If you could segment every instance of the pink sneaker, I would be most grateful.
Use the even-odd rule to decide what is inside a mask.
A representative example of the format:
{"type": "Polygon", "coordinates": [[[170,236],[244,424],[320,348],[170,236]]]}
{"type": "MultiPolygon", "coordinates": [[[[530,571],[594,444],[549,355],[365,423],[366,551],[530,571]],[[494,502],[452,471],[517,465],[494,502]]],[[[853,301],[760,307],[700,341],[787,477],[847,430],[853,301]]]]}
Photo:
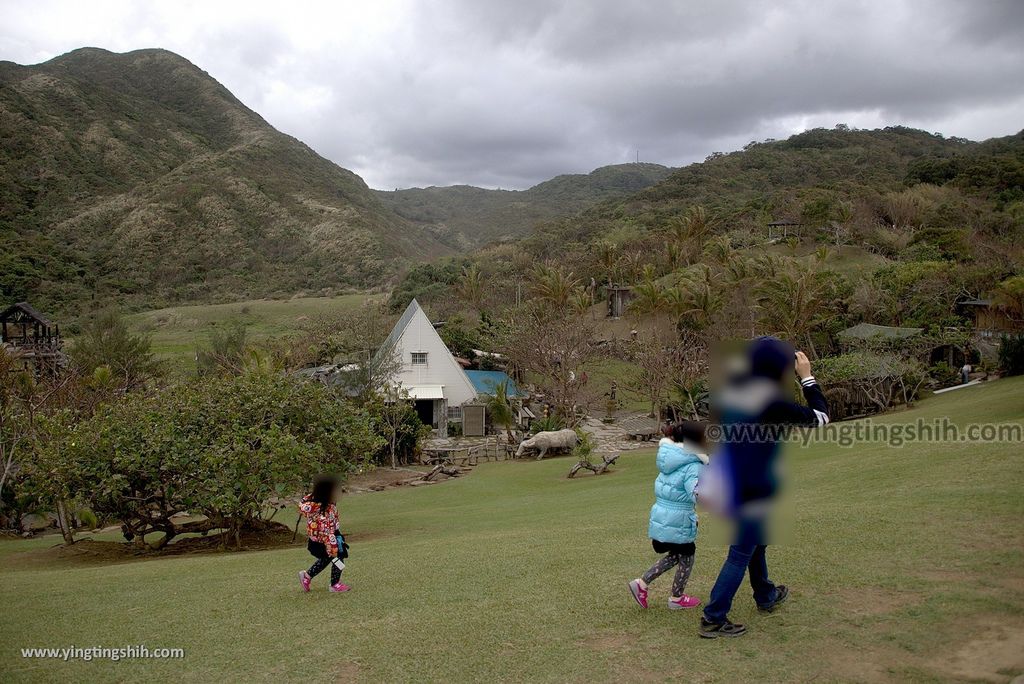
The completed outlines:
{"type": "Polygon", "coordinates": [[[304,571],[300,571],[299,576],[300,582],[304,592],[310,592],[310,585],[312,578],[307,571],[303,570],[304,571]]]}
{"type": "Polygon", "coordinates": [[[351,587],[341,582],[330,586],[329,589],[330,592],[345,592],[350,591],[351,587]]]}
{"type": "Polygon", "coordinates": [[[637,579],[629,582],[629,588],[633,597],[640,606],[646,609],[648,606],[647,598],[648,594],[648,590],[642,587],[637,579]]]}
{"type": "Polygon", "coordinates": [[[669,609],[674,610],[693,608],[698,606],[702,603],[698,598],[684,594],[677,599],[675,598],[670,598],[668,604],[669,609]]]}

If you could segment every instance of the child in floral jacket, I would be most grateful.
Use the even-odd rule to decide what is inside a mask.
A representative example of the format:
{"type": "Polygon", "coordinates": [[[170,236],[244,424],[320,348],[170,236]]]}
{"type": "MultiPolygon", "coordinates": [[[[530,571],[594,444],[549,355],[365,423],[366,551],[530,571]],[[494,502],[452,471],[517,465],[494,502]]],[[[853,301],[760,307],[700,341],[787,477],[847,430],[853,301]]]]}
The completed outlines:
{"type": "Polygon", "coordinates": [[[347,546],[339,530],[339,520],[335,501],[338,482],[333,478],[323,477],[315,480],[312,493],[304,497],[299,504],[299,509],[307,518],[307,549],[317,559],[310,568],[299,573],[300,582],[304,591],[309,592],[312,579],[329,565],[331,566],[331,581],[329,591],[334,592],[345,592],[350,590],[349,586],[341,582],[342,569],[344,565],[340,561],[347,557],[347,546]]]}

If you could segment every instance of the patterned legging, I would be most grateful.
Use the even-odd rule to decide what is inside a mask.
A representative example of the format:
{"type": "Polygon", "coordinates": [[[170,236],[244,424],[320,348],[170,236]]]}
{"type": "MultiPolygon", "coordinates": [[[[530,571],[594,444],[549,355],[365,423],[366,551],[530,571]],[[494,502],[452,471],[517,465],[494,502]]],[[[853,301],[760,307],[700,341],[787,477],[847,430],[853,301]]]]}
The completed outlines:
{"type": "Polygon", "coordinates": [[[673,567],[678,565],[672,586],[672,597],[678,597],[683,595],[690,576],[695,558],[694,554],[685,555],[669,553],[655,563],[642,577],[643,582],[649,585],[652,581],[673,567]]]}
{"type": "Polygon", "coordinates": [[[333,559],[329,557],[323,557],[317,559],[309,569],[308,573],[311,578],[314,577],[330,565],[331,569],[331,585],[337,584],[341,579],[342,571],[333,563],[333,559]]]}

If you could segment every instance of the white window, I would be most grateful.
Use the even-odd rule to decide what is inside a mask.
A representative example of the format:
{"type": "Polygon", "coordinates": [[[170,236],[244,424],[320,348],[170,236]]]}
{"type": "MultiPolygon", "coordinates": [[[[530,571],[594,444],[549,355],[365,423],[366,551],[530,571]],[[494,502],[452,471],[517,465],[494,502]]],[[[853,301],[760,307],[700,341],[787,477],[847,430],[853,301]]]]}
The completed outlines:
{"type": "Polygon", "coordinates": [[[448,420],[451,421],[458,422],[462,420],[462,406],[449,406],[447,410],[448,420]]]}
{"type": "Polygon", "coordinates": [[[418,365],[427,365],[427,352],[411,352],[411,364],[415,366],[418,365]]]}

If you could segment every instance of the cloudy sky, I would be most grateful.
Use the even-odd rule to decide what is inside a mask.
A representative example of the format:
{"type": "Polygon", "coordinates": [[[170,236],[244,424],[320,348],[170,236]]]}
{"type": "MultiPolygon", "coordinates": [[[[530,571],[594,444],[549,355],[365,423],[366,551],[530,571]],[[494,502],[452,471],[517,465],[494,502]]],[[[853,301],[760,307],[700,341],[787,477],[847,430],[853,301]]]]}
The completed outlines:
{"type": "Polygon", "coordinates": [[[618,0],[486,0],[227,2],[0,0],[0,59],[31,65],[83,45],[120,51],[156,46],[178,52],[211,74],[269,122],[380,188],[467,183],[489,187],[523,188],[560,173],[588,171],[604,164],[641,160],[678,166],[758,140],[840,122],[863,128],[902,124],[974,139],[1010,134],[1024,128],[1024,2],[1016,0],[747,1],[629,2],[618,0]]]}

